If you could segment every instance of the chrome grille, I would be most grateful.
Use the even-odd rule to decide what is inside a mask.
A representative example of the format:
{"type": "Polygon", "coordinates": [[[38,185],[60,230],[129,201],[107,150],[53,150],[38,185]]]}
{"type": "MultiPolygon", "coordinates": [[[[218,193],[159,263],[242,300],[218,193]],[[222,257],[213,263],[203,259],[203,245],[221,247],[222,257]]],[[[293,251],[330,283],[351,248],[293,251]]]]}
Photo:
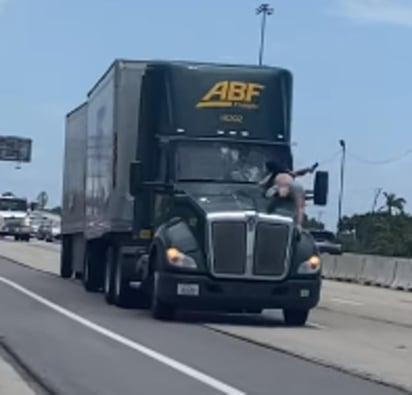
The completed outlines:
{"type": "Polygon", "coordinates": [[[257,275],[272,276],[280,276],[285,272],[286,266],[289,240],[290,226],[283,224],[262,222],[257,225],[255,238],[253,274],[257,275]]]}
{"type": "Polygon", "coordinates": [[[236,278],[264,279],[268,280],[275,279],[281,279],[286,276],[289,266],[289,255],[293,221],[289,218],[276,215],[259,214],[254,212],[234,212],[232,213],[219,213],[209,214],[209,255],[212,273],[217,277],[236,278]]]}
{"type": "Polygon", "coordinates": [[[246,260],[246,226],[244,222],[236,221],[228,221],[226,222],[220,221],[212,224],[213,252],[213,265],[215,273],[220,274],[241,274],[245,272],[246,260]]]}

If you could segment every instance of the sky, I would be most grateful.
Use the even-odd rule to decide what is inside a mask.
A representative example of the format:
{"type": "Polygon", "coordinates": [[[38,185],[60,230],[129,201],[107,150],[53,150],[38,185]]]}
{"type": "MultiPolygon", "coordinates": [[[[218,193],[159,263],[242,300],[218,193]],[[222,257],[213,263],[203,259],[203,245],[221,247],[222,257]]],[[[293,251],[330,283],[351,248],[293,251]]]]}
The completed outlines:
{"type": "MultiPolygon", "coordinates": [[[[10,190],[33,200],[42,189],[48,192],[50,205],[60,205],[65,114],[84,100],[87,92],[115,58],[142,59],[154,58],[239,63],[257,63],[260,19],[254,14],[259,1],[241,0],[216,0],[200,1],[178,0],[60,0],[0,0],[0,134],[27,136],[33,139],[32,162],[17,170],[13,164],[0,163],[1,191],[10,190]]],[[[412,55],[410,48],[412,32],[412,0],[271,0],[274,12],[267,22],[264,64],[289,68],[294,76],[294,97],[292,131],[296,166],[307,165],[319,160],[321,169],[330,171],[329,203],[326,208],[308,207],[309,213],[320,218],[331,228],[336,226],[340,167],[339,139],[345,139],[347,147],[343,212],[347,215],[370,210],[376,189],[395,193],[408,201],[407,208],[412,210],[412,184],[407,176],[412,162],[412,55]]],[[[304,184],[310,186],[313,180],[309,177],[304,184]]]]}

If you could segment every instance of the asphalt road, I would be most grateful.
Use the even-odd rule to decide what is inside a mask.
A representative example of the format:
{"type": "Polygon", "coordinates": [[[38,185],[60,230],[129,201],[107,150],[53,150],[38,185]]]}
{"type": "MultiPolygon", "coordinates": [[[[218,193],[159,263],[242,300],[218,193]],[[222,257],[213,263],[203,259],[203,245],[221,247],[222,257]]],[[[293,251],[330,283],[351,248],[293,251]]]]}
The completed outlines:
{"type": "MultiPolygon", "coordinates": [[[[147,395],[178,394],[247,394],[272,395],[276,393],[317,395],[330,394],[394,395],[402,392],[325,367],[225,335],[198,324],[206,319],[219,324],[220,317],[182,316],[179,323],[161,323],[152,320],[145,311],[123,310],[106,305],[101,295],[86,294],[77,282],[62,280],[52,274],[42,273],[1,259],[0,264],[0,334],[4,340],[38,377],[58,394],[82,395],[93,394],[143,394],[147,395]]],[[[243,326],[252,327],[262,325],[262,318],[241,318],[243,326]]],[[[308,337],[322,331],[321,327],[303,328],[308,337]]],[[[274,331],[281,325],[277,319],[273,318],[274,331]]],[[[271,325],[271,318],[266,318],[266,325],[271,325]]],[[[228,318],[221,318],[225,324],[228,318]]]]}

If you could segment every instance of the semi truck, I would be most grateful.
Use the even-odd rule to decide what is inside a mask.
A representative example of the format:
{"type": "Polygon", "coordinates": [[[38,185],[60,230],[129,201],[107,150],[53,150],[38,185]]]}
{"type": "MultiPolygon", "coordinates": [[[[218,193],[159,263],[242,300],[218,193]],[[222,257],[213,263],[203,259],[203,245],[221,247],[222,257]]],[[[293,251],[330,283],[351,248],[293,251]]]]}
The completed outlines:
{"type": "MultiPolygon", "coordinates": [[[[297,232],[293,203],[268,210],[269,203],[258,184],[266,174],[266,164],[274,158],[292,170],[291,127],[293,75],[285,68],[176,61],[115,60],[88,93],[85,101],[66,116],[65,148],[63,178],[61,278],[80,278],[87,292],[103,292],[107,303],[122,306],[134,305],[149,309],[156,319],[171,320],[179,310],[206,310],[245,313],[258,313],[267,308],[282,310],[286,324],[305,325],[310,311],[319,303],[321,284],[321,264],[316,244],[308,231],[297,232]]],[[[318,205],[327,204],[328,172],[317,171],[314,177],[314,188],[307,192],[307,199],[318,205]]]]}
{"type": "Polygon", "coordinates": [[[17,241],[30,241],[31,235],[31,227],[29,214],[30,212],[30,205],[27,199],[16,196],[14,194],[5,192],[0,197],[0,237],[9,236],[13,237],[17,241]]]}

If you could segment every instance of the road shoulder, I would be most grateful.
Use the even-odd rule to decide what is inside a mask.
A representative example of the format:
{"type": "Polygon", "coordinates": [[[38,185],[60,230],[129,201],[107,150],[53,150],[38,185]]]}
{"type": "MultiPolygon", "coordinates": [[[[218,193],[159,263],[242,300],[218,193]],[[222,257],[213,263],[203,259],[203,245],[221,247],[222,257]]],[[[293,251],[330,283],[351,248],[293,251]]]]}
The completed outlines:
{"type": "Polygon", "coordinates": [[[36,391],[32,388],[33,385],[28,383],[24,377],[21,374],[15,367],[15,365],[12,361],[12,359],[0,345],[0,394],[27,395],[33,395],[40,394],[40,392],[36,391]]]}

